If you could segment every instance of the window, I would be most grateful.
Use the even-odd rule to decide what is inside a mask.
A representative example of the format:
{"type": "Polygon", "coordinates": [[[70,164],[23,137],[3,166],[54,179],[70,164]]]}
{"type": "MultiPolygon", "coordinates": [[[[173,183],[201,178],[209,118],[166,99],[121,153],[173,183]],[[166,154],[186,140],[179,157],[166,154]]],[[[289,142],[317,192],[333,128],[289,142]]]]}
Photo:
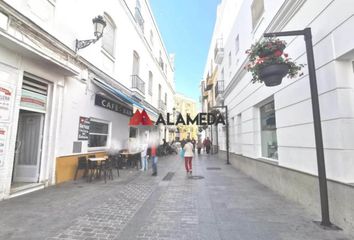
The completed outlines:
{"type": "Polygon", "coordinates": [[[140,59],[139,55],[135,50],[133,53],[133,66],[132,75],[137,75],[137,76],[139,75],[140,67],[140,59]]]}
{"type": "Polygon", "coordinates": [[[239,51],[239,36],[238,34],[235,40],[235,54],[236,56],[239,51]]]}
{"type": "Polygon", "coordinates": [[[151,71],[149,73],[149,80],[148,93],[152,96],[153,81],[153,75],[151,71]]]}
{"type": "Polygon", "coordinates": [[[162,70],[164,71],[164,62],[163,62],[161,50],[159,52],[159,64],[162,70]]]}
{"type": "Polygon", "coordinates": [[[254,29],[258,23],[264,11],[264,0],[253,0],[251,7],[252,21],[252,28],[254,29]]]}
{"type": "Polygon", "coordinates": [[[136,138],[137,134],[137,128],[131,127],[130,126],[129,133],[129,138],[136,138]]]}
{"type": "Polygon", "coordinates": [[[104,17],[106,21],[106,25],[102,38],[102,47],[106,52],[112,56],[114,56],[115,35],[116,28],[113,22],[109,16],[105,14],[104,17]]]}
{"type": "Polygon", "coordinates": [[[272,101],[260,107],[261,127],[261,138],[262,156],[267,158],[278,159],[278,147],[277,143],[276,126],[275,112],[274,105],[274,101],[272,101]]]}
{"type": "Polygon", "coordinates": [[[229,66],[231,66],[232,62],[232,58],[231,51],[229,53],[229,66]]]}
{"type": "Polygon", "coordinates": [[[161,90],[161,86],[159,83],[158,90],[158,105],[161,100],[161,93],[162,95],[161,90]]]}
{"type": "Polygon", "coordinates": [[[90,123],[90,127],[89,138],[88,147],[92,148],[97,147],[107,147],[108,143],[109,135],[109,124],[110,123],[97,120],[92,120],[91,118],[90,123]]]}
{"type": "Polygon", "coordinates": [[[139,0],[136,1],[135,14],[135,20],[138,24],[142,31],[143,33],[144,31],[144,21],[141,11],[141,5],[139,0]]]}

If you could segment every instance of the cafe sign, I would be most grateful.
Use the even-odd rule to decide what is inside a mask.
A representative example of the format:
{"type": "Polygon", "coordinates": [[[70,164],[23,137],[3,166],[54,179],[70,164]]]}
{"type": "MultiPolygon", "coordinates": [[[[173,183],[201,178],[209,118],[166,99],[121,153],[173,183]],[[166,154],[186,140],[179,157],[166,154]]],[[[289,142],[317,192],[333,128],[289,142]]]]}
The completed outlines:
{"type": "Polygon", "coordinates": [[[27,89],[22,89],[22,93],[21,100],[20,105],[21,103],[21,107],[25,107],[34,109],[44,111],[46,110],[46,106],[47,96],[31,91],[25,90],[27,89]]]}
{"type": "Polygon", "coordinates": [[[133,115],[133,111],[132,108],[129,108],[123,105],[122,104],[107,98],[101,95],[97,94],[95,96],[95,105],[98,106],[102,107],[107,109],[124,115],[129,116],[129,117],[133,115]]]}

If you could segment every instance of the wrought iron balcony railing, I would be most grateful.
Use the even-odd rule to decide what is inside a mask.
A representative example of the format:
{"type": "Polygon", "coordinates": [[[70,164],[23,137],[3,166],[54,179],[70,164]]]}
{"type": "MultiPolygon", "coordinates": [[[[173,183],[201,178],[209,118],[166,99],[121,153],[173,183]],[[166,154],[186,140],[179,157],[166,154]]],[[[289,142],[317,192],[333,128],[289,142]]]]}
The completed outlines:
{"type": "Polygon", "coordinates": [[[216,63],[221,64],[224,56],[224,54],[223,39],[221,38],[216,40],[216,43],[214,51],[214,59],[216,63]]]}
{"type": "Polygon", "coordinates": [[[139,7],[136,7],[135,10],[135,20],[138,24],[142,31],[143,33],[144,31],[144,20],[143,18],[139,7]]]}
{"type": "Polygon", "coordinates": [[[145,82],[137,75],[132,75],[132,86],[133,90],[134,88],[138,90],[144,95],[145,95],[145,82]]]}
{"type": "Polygon", "coordinates": [[[224,80],[218,80],[215,86],[215,96],[216,98],[219,94],[223,94],[224,92],[224,80]]]}

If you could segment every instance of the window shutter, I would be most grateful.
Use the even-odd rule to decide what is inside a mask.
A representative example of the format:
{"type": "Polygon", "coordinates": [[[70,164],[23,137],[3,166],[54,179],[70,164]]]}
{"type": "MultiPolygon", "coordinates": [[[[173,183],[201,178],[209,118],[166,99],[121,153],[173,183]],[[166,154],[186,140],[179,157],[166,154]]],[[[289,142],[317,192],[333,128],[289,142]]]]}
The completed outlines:
{"type": "Polygon", "coordinates": [[[107,24],[104,30],[102,42],[102,46],[104,50],[108,52],[110,55],[114,56],[114,51],[115,33],[115,28],[112,23],[108,20],[106,19],[107,24]]]}

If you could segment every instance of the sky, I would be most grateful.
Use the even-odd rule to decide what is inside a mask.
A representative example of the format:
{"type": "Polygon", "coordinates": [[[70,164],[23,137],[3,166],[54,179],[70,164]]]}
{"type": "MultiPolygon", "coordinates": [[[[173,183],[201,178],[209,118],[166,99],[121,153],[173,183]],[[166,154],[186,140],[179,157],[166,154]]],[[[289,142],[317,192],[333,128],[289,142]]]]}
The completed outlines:
{"type": "Polygon", "coordinates": [[[167,49],[168,53],[175,53],[175,75],[176,91],[194,99],[199,103],[200,90],[199,85],[202,78],[205,66],[215,22],[217,5],[221,0],[150,0],[150,4],[165,45],[167,49]]]}

